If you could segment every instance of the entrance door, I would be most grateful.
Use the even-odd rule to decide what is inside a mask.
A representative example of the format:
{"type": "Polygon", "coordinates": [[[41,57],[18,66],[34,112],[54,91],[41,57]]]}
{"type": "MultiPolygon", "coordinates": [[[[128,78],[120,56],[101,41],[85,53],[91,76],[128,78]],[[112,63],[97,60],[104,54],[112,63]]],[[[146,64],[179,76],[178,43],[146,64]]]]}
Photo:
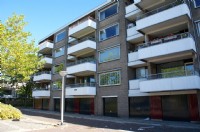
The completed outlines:
{"type": "Polygon", "coordinates": [[[75,110],[74,103],[74,98],[67,98],[66,100],[65,98],[65,102],[66,106],[65,104],[66,110],[66,112],[75,112],[74,108],[75,110]]]}
{"type": "Polygon", "coordinates": [[[103,98],[104,108],[104,115],[106,116],[110,116],[114,117],[118,116],[117,103],[117,98],[115,97],[111,98],[103,98]]]}
{"type": "Polygon", "coordinates": [[[165,120],[178,120],[183,121],[183,120],[187,121],[191,120],[189,119],[189,115],[188,102],[187,95],[175,95],[171,96],[163,96],[162,99],[163,118],[165,120]]]}
{"type": "Polygon", "coordinates": [[[59,111],[60,113],[60,99],[54,99],[54,111],[59,111]]]}
{"type": "Polygon", "coordinates": [[[91,114],[91,99],[89,98],[80,98],[80,114],[91,114]]]}

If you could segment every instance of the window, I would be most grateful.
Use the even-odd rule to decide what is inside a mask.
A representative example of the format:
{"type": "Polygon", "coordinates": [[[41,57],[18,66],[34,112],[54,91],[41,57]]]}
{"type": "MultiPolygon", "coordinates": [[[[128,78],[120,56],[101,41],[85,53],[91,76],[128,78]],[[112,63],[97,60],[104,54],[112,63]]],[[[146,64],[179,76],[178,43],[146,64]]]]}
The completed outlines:
{"type": "Polygon", "coordinates": [[[102,41],[117,35],[119,35],[119,26],[120,25],[117,24],[113,25],[107,28],[100,31],[100,41],[102,41]]]}
{"type": "Polygon", "coordinates": [[[64,31],[56,35],[56,42],[63,41],[61,40],[65,39],[66,35],[66,31],[64,31]]]}
{"type": "Polygon", "coordinates": [[[148,74],[148,69],[144,68],[146,67],[142,67],[140,68],[136,68],[136,79],[146,78],[148,74]]]}
{"type": "Polygon", "coordinates": [[[53,82],[53,89],[61,89],[62,87],[62,83],[60,79],[59,81],[57,81],[53,82]]]}
{"type": "Polygon", "coordinates": [[[53,67],[53,72],[54,74],[58,73],[63,70],[64,66],[63,64],[59,64],[61,65],[57,65],[53,67]]]}
{"type": "Polygon", "coordinates": [[[55,54],[54,57],[58,57],[64,55],[64,47],[60,47],[62,48],[59,48],[55,50],[55,54]]]}
{"type": "Polygon", "coordinates": [[[194,4],[196,8],[199,7],[200,7],[200,0],[194,0],[194,4]]]}
{"type": "Polygon", "coordinates": [[[99,85],[102,86],[106,86],[119,85],[120,83],[121,78],[120,71],[112,71],[114,72],[103,73],[99,75],[99,85]]]}
{"type": "Polygon", "coordinates": [[[197,21],[196,24],[198,34],[200,37],[200,21],[197,21]]]}
{"type": "Polygon", "coordinates": [[[104,10],[99,13],[99,20],[101,21],[117,13],[118,12],[118,8],[117,4],[114,5],[104,10]]]}
{"type": "Polygon", "coordinates": [[[112,48],[102,51],[99,52],[99,62],[101,63],[110,61],[118,59],[120,59],[120,47],[119,46],[117,47],[112,48]]]}

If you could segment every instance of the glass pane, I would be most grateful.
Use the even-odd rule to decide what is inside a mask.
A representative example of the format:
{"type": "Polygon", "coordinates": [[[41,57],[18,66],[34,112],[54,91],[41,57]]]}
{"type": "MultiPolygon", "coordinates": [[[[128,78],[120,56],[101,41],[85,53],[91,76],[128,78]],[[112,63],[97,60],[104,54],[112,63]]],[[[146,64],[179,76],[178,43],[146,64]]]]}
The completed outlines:
{"type": "Polygon", "coordinates": [[[100,40],[104,40],[111,37],[115,36],[119,34],[119,29],[117,28],[119,28],[118,24],[113,26],[112,26],[106,29],[101,30],[100,33],[100,40]]]}
{"type": "Polygon", "coordinates": [[[56,42],[62,41],[66,36],[66,31],[65,31],[61,33],[60,32],[57,36],[56,34],[56,42]]]}
{"type": "Polygon", "coordinates": [[[100,63],[109,61],[117,59],[121,58],[120,57],[120,48],[119,47],[115,47],[115,48],[110,49],[100,52],[100,63]]]}
{"type": "Polygon", "coordinates": [[[110,16],[111,16],[117,13],[117,4],[101,12],[100,13],[100,20],[103,20],[110,16]]]}
{"type": "Polygon", "coordinates": [[[200,0],[195,0],[195,6],[198,7],[200,6],[200,0]]]}
{"type": "Polygon", "coordinates": [[[115,85],[120,84],[120,78],[121,80],[120,73],[119,71],[114,71],[116,72],[112,72],[100,74],[99,78],[100,80],[100,86],[115,85]]]}
{"type": "Polygon", "coordinates": [[[60,48],[55,50],[55,57],[58,57],[64,55],[64,47],[60,48]]]}

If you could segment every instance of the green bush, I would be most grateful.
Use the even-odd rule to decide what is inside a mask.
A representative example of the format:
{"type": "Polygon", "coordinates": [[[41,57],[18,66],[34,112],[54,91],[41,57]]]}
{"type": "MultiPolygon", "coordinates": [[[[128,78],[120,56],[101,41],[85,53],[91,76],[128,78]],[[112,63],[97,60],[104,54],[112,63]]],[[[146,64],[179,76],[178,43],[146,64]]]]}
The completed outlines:
{"type": "Polygon", "coordinates": [[[20,119],[22,116],[22,114],[20,110],[10,105],[7,105],[0,102],[0,119],[4,120],[9,119],[20,119]]]}

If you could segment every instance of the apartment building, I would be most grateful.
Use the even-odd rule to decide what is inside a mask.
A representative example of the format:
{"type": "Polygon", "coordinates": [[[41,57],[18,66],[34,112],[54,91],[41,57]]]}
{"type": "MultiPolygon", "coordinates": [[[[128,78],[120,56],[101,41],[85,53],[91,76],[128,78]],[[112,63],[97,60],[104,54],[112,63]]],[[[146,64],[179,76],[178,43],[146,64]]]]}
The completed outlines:
{"type": "Polygon", "coordinates": [[[128,117],[133,118],[137,117],[164,120],[173,120],[196,121],[200,120],[200,75],[199,77],[200,58],[200,0],[108,0],[108,1],[68,24],[47,36],[39,42],[39,55],[43,55],[46,62],[44,69],[33,77],[38,86],[33,92],[34,103],[33,106],[37,109],[60,111],[61,85],[61,77],[58,72],[65,69],[68,73],[65,80],[65,112],[69,112],[83,114],[92,114],[106,116],[128,117]]]}

